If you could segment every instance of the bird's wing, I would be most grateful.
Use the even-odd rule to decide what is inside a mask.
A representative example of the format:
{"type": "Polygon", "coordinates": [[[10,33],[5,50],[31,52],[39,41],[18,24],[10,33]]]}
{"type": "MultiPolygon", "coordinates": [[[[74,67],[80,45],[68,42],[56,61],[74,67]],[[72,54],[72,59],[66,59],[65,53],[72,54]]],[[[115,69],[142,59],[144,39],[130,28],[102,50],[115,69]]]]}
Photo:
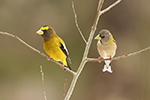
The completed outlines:
{"type": "Polygon", "coordinates": [[[69,56],[69,53],[65,45],[64,41],[60,38],[58,37],[60,45],[60,48],[67,57],[70,63],[71,63],[71,60],[69,56]]]}
{"type": "Polygon", "coordinates": [[[71,63],[71,59],[69,57],[69,53],[65,45],[60,42],[60,46],[61,44],[60,48],[64,53],[67,57],[70,63],[71,63]]]}
{"type": "Polygon", "coordinates": [[[68,54],[69,54],[67,49],[65,45],[60,42],[60,48],[64,53],[68,58],[68,54]]]}

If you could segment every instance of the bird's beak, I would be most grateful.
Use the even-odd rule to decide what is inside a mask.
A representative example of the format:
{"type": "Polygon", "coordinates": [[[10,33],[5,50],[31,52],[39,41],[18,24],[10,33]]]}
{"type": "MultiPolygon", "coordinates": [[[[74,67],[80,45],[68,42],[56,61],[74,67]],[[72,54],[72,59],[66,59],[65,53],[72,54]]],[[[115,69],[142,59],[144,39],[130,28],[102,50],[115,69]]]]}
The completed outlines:
{"type": "Polygon", "coordinates": [[[101,40],[101,38],[98,34],[94,39],[101,40]]]}
{"type": "Polygon", "coordinates": [[[40,35],[43,35],[43,32],[40,28],[36,33],[40,35]]]}

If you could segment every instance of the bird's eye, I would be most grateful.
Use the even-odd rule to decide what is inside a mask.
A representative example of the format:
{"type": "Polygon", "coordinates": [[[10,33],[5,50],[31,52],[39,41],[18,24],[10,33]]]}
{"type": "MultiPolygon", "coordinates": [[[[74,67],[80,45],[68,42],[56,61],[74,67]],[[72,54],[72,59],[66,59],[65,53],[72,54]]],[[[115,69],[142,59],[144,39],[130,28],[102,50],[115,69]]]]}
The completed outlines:
{"type": "Polygon", "coordinates": [[[104,38],[106,36],[101,36],[101,38],[104,38]]]}

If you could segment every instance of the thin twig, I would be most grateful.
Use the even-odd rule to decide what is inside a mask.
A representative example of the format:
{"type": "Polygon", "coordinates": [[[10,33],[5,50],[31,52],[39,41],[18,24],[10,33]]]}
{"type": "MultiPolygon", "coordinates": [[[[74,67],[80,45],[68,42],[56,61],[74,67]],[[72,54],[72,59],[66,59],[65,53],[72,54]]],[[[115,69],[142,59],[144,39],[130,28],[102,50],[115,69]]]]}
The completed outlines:
{"type": "Polygon", "coordinates": [[[99,0],[98,7],[97,6],[97,11],[101,11],[102,6],[104,2],[104,0],[100,1],[102,0],[99,0]]]}
{"type": "MultiPolygon", "coordinates": [[[[119,60],[124,59],[129,57],[134,56],[146,51],[150,50],[150,46],[148,47],[147,47],[141,50],[131,53],[123,55],[116,57],[112,58],[112,60],[119,60]]],[[[98,59],[96,58],[87,58],[87,62],[98,62],[98,59]]],[[[109,59],[101,59],[101,61],[104,61],[109,59]]]]}
{"type": "MultiPolygon", "coordinates": [[[[40,51],[36,49],[30,45],[28,44],[20,38],[17,36],[10,33],[5,32],[1,32],[0,30],[0,34],[6,35],[14,38],[18,40],[25,45],[34,51],[38,53],[42,56],[46,58],[47,58],[47,55],[46,55],[40,51]]],[[[63,65],[54,60],[50,58],[49,60],[55,63],[60,66],[61,66],[63,65]]],[[[76,73],[68,68],[65,67],[66,70],[74,75],[76,74],[76,73]]]]}
{"type": "Polygon", "coordinates": [[[42,69],[42,66],[40,66],[40,71],[42,75],[42,85],[43,89],[42,92],[43,90],[44,100],[47,100],[45,89],[44,82],[44,73],[42,69]]]}
{"type": "Polygon", "coordinates": [[[78,30],[82,38],[87,45],[87,42],[84,36],[83,35],[83,34],[80,29],[78,24],[76,10],[75,12],[74,2],[72,0],[72,7],[75,19],[75,23],[78,30]]]}
{"type": "MultiPolygon", "coordinates": [[[[74,89],[79,76],[80,76],[81,73],[87,61],[87,58],[89,51],[93,38],[94,34],[96,30],[96,29],[100,16],[106,12],[107,11],[108,11],[107,9],[104,13],[100,13],[101,11],[101,10],[104,0],[100,0],[98,6],[98,8],[96,16],[92,27],[91,30],[87,43],[85,49],[82,60],[78,69],[72,80],[71,84],[64,100],[69,100],[72,94],[74,89]]],[[[119,3],[113,3],[115,4],[111,4],[114,6],[118,4],[119,3]]],[[[116,2],[118,2],[117,0],[116,2]]]]}
{"type": "Polygon", "coordinates": [[[115,6],[121,2],[121,0],[119,0],[117,1],[111,5],[100,12],[102,14],[113,8],[115,6]]]}
{"type": "Polygon", "coordinates": [[[63,96],[63,100],[64,100],[65,96],[66,88],[67,78],[65,77],[64,87],[63,96]]]}
{"type": "MultiPolygon", "coordinates": [[[[99,0],[99,3],[97,8],[97,12],[93,25],[90,33],[93,33],[91,34],[90,35],[94,34],[96,30],[96,27],[100,17],[102,14],[100,13],[101,11],[104,0],[99,0]]],[[[90,40],[90,36],[89,37],[90,40]]]]}

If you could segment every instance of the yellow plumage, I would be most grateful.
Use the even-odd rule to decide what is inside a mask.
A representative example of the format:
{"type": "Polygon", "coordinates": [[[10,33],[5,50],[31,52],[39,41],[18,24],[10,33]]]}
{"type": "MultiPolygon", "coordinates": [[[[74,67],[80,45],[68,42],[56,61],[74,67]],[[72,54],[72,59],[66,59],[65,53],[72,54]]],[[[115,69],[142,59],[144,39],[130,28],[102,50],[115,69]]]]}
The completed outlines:
{"type": "Polygon", "coordinates": [[[48,41],[44,41],[44,48],[47,54],[52,58],[57,61],[59,61],[63,62],[63,63],[66,67],[67,65],[66,59],[67,57],[60,48],[61,44],[60,46],[60,43],[64,44],[64,42],[57,36],[56,36],[52,38],[48,41]]]}
{"type": "Polygon", "coordinates": [[[69,67],[67,68],[71,69],[69,66],[68,61],[67,63],[67,58],[70,62],[69,54],[64,42],[61,38],[56,35],[56,33],[53,28],[47,25],[46,25],[42,27],[41,28],[39,31],[36,32],[39,34],[43,37],[44,41],[43,45],[44,47],[45,52],[53,59],[57,61],[58,61],[62,62],[65,66],[65,67],[69,67]]]}

